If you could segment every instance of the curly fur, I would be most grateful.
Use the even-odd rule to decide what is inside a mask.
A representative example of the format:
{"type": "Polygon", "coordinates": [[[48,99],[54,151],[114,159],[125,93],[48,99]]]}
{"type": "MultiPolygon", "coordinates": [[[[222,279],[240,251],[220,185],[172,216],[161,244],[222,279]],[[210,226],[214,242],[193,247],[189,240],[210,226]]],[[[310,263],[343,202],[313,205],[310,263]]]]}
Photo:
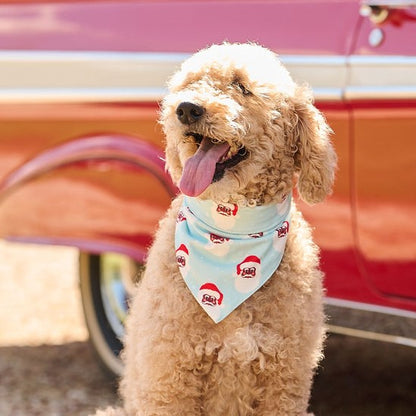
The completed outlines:
{"type": "MultiPolygon", "coordinates": [[[[319,269],[318,249],[312,241],[310,229],[293,204],[292,223],[283,259],[278,269],[269,281],[222,322],[215,325],[194,299],[179,273],[175,257],[174,236],[177,215],[182,199],[180,195],[173,203],[160,225],[148,257],[146,270],[134,297],[128,321],[124,355],[125,373],[120,385],[125,409],[109,410],[98,415],[161,416],[250,416],[306,415],[314,368],[320,360],[324,333],[324,317],[322,307],[322,275],[319,269]]],[[[167,168],[175,181],[179,182],[185,161],[196,152],[197,143],[187,135],[189,127],[179,122],[176,113],[177,106],[184,101],[197,103],[205,108],[204,117],[192,126],[193,132],[230,144],[232,151],[244,147],[248,153],[246,159],[226,171],[222,179],[210,185],[199,197],[252,206],[281,201],[297,183],[300,196],[309,203],[321,202],[331,190],[336,160],[329,138],[330,130],[320,112],[313,106],[310,90],[304,86],[297,86],[274,54],[265,48],[252,44],[221,44],[198,52],[185,62],[169,83],[170,92],[163,102],[161,120],[166,136],[167,168]]]]}

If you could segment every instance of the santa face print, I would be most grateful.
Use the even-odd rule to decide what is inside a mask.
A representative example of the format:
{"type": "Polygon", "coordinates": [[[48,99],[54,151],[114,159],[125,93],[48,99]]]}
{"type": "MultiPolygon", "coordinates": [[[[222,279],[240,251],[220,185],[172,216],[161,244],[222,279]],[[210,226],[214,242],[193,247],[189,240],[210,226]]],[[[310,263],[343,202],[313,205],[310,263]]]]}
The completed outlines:
{"type": "Polygon", "coordinates": [[[228,252],[230,247],[230,239],[226,237],[220,236],[216,234],[210,232],[210,236],[208,244],[206,245],[206,249],[210,251],[213,254],[217,256],[221,257],[225,256],[228,252]]]}
{"type": "Polygon", "coordinates": [[[176,259],[177,259],[178,266],[181,268],[187,267],[186,266],[186,260],[185,256],[181,255],[177,255],[176,259]]]}
{"type": "Polygon", "coordinates": [[[222,307],[223,297],[222,293],[215,284],[211,283],[204,283],[200,288],[198,294],[198,301],[205,310],[213,319],[217,319],[220,315],[222,307]]]}
{"type": "Polygon", "coordinates": [[[263,237],[264,233],[262,232],[258,232],[256,233],[252,233],[248,235],[251,238],[259,238],[263,237]]]}
{"type": "Polygon", "coordinates": [[[218,204],[214,204],[211,211],[212,217],[216,226],[221,229],[227,230],[233,227],[235,223],[238,212],[238,207],[236,204],[224,203],[220,203],[218,204]]]}
{"type": "Polygon", "coordinates": [[[247,257],[236,267],[235,286],[236,290],[241,293],[247,293],[257,289],[260,285],[261,271],[261,260],[256,256],[252,255],[247,257]]]}
{"type": "Polygon", "coordinates": [[[182,275],[186,274],[189,268],[189,251],[187,247],[183,244],[181,244],[179,248],[176,251],[176,260],[179,268],[182,274],[182,275]]]}
{"type": "Polygon", "coordinates": [[[284,250],[289,230],[289,223],[288,221],[284,221],[284,222],[280,224],[278,228],[275,231],[273,238],[273,246],[276,251],[281,252],[284,250]]]}
{"type": "Polygon", "coordinates": [[[176,223],[179,224],[182,222],[187,220],[187,219],[183,211],[181,209],[178,213],[177,220],[176,218],[176,223]]]}
{"type": "Polygon", "coordinates": [[[291,200],[292,199],[287,196],[289,195],[285,195],[283,198],[281,203],[276,206],[277,210],[277,215],[280,216],[284,215],[287,211],[290,206],[291,200]]]}

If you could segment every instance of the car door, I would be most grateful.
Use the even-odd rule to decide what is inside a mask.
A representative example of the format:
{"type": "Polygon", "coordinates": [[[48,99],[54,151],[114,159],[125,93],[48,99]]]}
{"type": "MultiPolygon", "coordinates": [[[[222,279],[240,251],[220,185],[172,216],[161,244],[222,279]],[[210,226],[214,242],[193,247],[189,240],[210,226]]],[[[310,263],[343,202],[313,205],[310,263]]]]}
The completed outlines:
{"type": "Polygon", "coordinates": [[[363,1],[361,25],[358,34],[355,49],[349,59],[350,79],[345,95],[352,112],[352,135],[353,139],[352,156],[353,198],[358,257],[364,276],[373,288],[381,294],[400,298],[404,301],[416,298],[416,85],[416,1],[380,1],[363,1]]]}

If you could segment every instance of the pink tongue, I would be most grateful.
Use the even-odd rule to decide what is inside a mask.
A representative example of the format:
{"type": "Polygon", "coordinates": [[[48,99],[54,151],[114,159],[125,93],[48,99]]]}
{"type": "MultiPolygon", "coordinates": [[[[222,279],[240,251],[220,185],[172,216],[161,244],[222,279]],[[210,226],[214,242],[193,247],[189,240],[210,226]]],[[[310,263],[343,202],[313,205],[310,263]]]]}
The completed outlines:
{"type": "Polygon", "coordinates": [[[209,139],[204,137],[195,155],[186,161],[183,171],[179,186],[180,190],[186,195],[193,197],[200,195],[212,182],[215,173],[216,165],[220,160],[228,151],[230,147],[227,143],[217,144],[212,143],[209,139]]]}

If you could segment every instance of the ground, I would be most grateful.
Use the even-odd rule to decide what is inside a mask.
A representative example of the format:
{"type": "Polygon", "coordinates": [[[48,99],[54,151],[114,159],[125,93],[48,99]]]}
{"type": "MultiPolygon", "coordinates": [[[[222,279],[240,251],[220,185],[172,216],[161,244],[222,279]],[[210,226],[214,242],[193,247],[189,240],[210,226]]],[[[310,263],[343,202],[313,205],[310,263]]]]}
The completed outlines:
{"type": "MultiPolygon", "coordinates": [[[[0,416],[87,416],[93,409],[117,402],[114,384],[104,374],[97,365],[87,340],[88,336],[82,316],[77,277],[78,252],[69,248],[52,248],[0,242],[0,416]]],[[[311,407],[317,416],[414,416],[416,407],[416,349],[338,336],[329,336],[326,348],[326,357],[321,366],[313,392],[311,407]]]]}

